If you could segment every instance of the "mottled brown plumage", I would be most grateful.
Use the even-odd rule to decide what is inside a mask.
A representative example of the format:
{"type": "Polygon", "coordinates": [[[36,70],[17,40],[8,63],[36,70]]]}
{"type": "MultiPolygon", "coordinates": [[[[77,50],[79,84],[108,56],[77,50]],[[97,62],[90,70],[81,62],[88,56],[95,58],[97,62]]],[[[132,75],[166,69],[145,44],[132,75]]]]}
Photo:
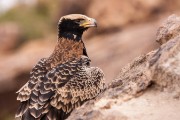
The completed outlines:
{"type": "Polygon", "coordinates": [[[63,120],[68,117],[72,110],[81,105],[86,101],[90,99],[95,98],[98,94],[104,90],[104,76],[102,70],[96,67],[90,67],[90,60],[87,55],[86,49],[82,40],[82,33],[90,27],[96,26],[96,21],[93,19],[83,15],[77,14],[71,14],[73,15],[68,15],[61,18],[58,24],[58,39],[57,44],[53,52],[49,58],[43,58],[35,65],[30,74],[30,78],[28,82],[17,92],[18,94],[17,100],[21,102],[16,114],[16,117],[18,117],[22,120],[63,120]]]}

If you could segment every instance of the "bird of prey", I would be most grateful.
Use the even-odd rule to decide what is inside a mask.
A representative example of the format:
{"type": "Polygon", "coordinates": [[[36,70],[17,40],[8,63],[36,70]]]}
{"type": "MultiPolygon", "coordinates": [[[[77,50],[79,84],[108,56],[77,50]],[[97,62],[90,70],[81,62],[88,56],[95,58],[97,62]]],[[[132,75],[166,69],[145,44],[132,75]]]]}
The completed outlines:
{"type": "Polygon", "coordinates": [[[85,46],[82,40],[82,36],[84,31],[91,27],[97,26],[95,19],[79,14],[72,14],[61,17],[58,23],[58,38],[57,43],[53,52],[48,58],[42,58],[34,67],[30,73],[30,77],[28,82],[16,93],[18,93],[17,100],[20,101],[20,105],[17,111],[16,116],[22,120],[63,120],[67,118],[73,110],[81,105],[86,101],[94,98],[103,91],[105,87],[103,71],[97,67],[90,67],[90,60],[87,54],[85,46]]]}

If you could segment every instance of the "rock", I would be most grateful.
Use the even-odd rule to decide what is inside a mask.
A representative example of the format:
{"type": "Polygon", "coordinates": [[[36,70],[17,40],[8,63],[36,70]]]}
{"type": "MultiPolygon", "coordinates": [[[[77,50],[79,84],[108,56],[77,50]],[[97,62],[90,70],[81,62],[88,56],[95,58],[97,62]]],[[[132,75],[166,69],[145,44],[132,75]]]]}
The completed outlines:
{"type": "Polygon", "coordinates": [[[177,15],[172,15],[161,25],[163,26],[160,26],[158,30],[157,35],[156,41],[160,44],[164,44],[165,43],[171,39],[179,35],[180,35],[180,17],[175,16],[177,15]]]}
{"type": "MultiPolygon", "coordinates": [[[[153,51],[139,57],[122,69],[117,77],[114,81],[110,83],[106,91],[99,96],[94,100],[89,101],[79,108],[73,111],[71,115],[69,116],[68,120],[91,120],[89,119],[96,120],[94,119],[101,120],[111,119],[128,120],[156,120],[160,119],[167,120],[180,120],[180,106],[180,71],[180,35],[175,37],[169,38],[168,37],[169,41],[165,38],[167,42],[162,45],[159,49],[153,51]]],[[[170,25],[169,28],[173,28],[170,25]]],[[[170,29],[167,30],[170,31],[170,29]]]]}
{"type": "MultiPolygon", "coordinates": [[[[148,64],[149,68],[148,67],[149,73],[149,79],[150,79],[160,87],[163,88],[167,88],[172,90],[173,91],[180,91],[180,36],[178,36],[174,38],[169,40],[166,44],[162,45],[153,56],[149,62],[148,64]]],[[[173,35],[172,37],[174,37],[173,35]]]]}

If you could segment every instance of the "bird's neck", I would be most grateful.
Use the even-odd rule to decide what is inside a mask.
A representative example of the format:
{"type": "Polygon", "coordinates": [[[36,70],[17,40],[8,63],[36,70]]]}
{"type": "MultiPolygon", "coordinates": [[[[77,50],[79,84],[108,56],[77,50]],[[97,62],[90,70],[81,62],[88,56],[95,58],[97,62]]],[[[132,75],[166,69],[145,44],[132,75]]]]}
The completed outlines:
{"type": "Polygon", "coordinates": [[[70,38],[61,37],[59,38],[58,39],[57,43],[53,52],[49,58],[48,60],[50,61],[52,67],[53,67],[59,64],[64,63],[68,61],[72,60],[76,58],[80,58],[82,56],[80,55],[86,54],[87,56],[84,44],[82,40],[81,39],[79,40],[78,41],[70,38]]]}

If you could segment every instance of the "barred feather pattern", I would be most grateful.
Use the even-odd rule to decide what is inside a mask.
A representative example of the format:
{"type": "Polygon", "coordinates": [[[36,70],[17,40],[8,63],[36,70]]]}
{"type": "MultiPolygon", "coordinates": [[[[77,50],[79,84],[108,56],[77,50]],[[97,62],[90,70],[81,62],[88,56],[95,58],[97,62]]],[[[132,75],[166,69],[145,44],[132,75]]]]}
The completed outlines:
{"type": "Polygon", "coordinates": [[[96,97],[99,93],[103,91],[105,87],[104,80],[104,75],[101,69],[94,67],[90,67],[90,59],[86,56],[81,56],[81,59],[74,59],[65,63],[58,65],[52,69],[46,59],[41,59],[36,66],[35,66],[30,74],[31,76],[29,81],[17,92],[18,94],[17,100],[21,101],[21,104],[15,116],[25,120],[63,120],[68,117],[68,116],[73,110],[81,105],[86,101],[96,97]]]}

